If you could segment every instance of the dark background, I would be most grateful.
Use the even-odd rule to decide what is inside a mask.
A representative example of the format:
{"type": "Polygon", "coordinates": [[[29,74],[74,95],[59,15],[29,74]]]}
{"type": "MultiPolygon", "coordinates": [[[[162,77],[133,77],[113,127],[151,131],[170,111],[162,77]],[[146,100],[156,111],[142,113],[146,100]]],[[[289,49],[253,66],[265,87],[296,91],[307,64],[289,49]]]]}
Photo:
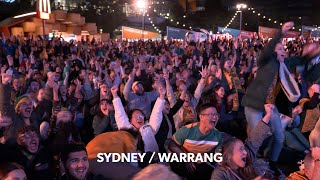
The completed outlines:
{"type": "MultiPolygon", "coordinates": [[[[311,26],[320,25],[320,0],[245,0],[241,1],[229,0],[194,0],[199,11],[192,11],[191,6],[187,0],[159,0],[159,5],[154,4],[152,8],[157,8],[157,13],[147,11],[151,17],[160,17],[158,12],[170,12],[170,16],[176,21],[172,22],[164,18],[155,25],[164,33],[166,25],[187,29],[189,26],[205,28],[216,32],[217,26],[226,26],[236,11],[235,7],[237,3],[244,3],[256,10],[255,14],[248,10],[243,10],[243,30],[257,31],[259,26],[263,26],[279,28],[281,22],[290,21],[294,21],[296,30],[300,29],[302,24],[311,26]],[[257,16],[257,13],[262,13],[261,17],[257,16]],[[267,18],[263,20],[262,15],[265,15],[267,18]],[[185,14],[188,18],[182,18],[185,14]],[[182,23],[187,26],[182,27],[182,23]],[[165,5],[161,5],[165,1],[165,5]],[[277,23],[273,23],[276,19],[277,23]],[[179,21],[179,25],[175,24],[179,21]],[[272,19],[270,22],[268,18],[272,19]],[[185,10],[183,6],[187,8],[185,10]]],[[[138,15],[126,15],[123,11],[124,3],[132,4],[136,0],[66,0],[66,7],[69,11],[78,12],[85,16],[87,22],[96,22],[99,29],[103,29],[103,32],[107,32],[115,34],[114,30],[122,25],[137,27],[141,27],[141,23],[131,21],[129,17],[134,16],[138,17],[138,15]]],[[[16,0],[10,3],[4,2],[9,0],[0,0],[0,22],[8,17],[28,12],[35,11],[35,0],[16,0]]],[[[239,14],[229,27],[239,29],[239,14]]],[[[54,0],[51,0],[52,5],[52,9],[62,8],[55,4],[54,0]]],[[[151,24],[146,21],[146,29],[153,30],[151,24]]],[[[150,0],[156,2],[155,0],[150,0]]]]}

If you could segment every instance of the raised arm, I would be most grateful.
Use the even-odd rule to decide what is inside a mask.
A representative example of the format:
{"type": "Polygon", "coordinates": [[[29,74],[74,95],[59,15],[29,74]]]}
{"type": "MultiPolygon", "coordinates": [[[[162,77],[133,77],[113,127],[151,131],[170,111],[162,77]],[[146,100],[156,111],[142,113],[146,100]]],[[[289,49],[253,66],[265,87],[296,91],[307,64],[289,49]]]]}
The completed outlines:
{"type": "Polygon", "coordinates": [[[131,92],[131,88],[134,81],[134,78],[136,71],[134,68],[133,71],[130,73],[129,78],[125,85],[123,92],[124,97],[127,102],[129,99],[130,94],[131,92]]]}
{"type": "Polygon", "coordinates": [[[157,98],[156,102],[152,110],[150,118],[149,123],[152,129],[154,134],[156,134],[158,131],[160,127],[163,117],[162,111],[165,103],[165,99],[164,99],[166,92],[165,88],[163,87],[159,87],[158,89],[160,96],[161,97],[157,98]]]}
{"type": "Polygon", "coordinates": [[[173,107],[176,102],[177,101],[173,91],[173,89],[170,83],[169,77],[169,73],[165,70],[164,71],[164,77],[166,85],[167,97],[171,108],[172,107],[173,107]]]}
{"type": "Polygon", "coordinates": [[[266,114],[263,118],[258,124],[251,132],[245,143],[248,155],[251,159],[255,159],[256,155],[257,152],[260,147],[265,139],[265,138],[269,136],[268,133],[270,131],[269,122],[275,114],[273,112],[274,105],[268,104],[265,105],[266,114]]]}
{"type": "Polygon", "coordinates": [[[270,58],[270,57],[273,53],[274,50],[277,43],[280,42],[281,37],[289,31],[294,25],[294,23],[292,22],[287,22],[283,24],[282,29],[282,30],[277,33],[276,37],[273,38],[264,49],[262,53],[258,59],[257,58],[257,62],[258,66],[262,66],[266,64],[270,58]]]}
{"type": "Polygon", "coordinates": [[[208,74],[207,72],[207,68],[203,67],[202,66],[202,71],[199,71],[201,75],[201,78],[199,83],[198,84],[196,89],[194,93],[194,97],[196,100],[196,104],[194,105],[197,105],[198,104],[201,97],[202,93],[204,89],[205,84],[205,80],[208,74]]]}
{"type": "Polygon", "coordinates": [[[118,88],[114,86],[114,87],[111,88],[111,92],[113,96],[113,104],[115,111],[115,120],[117,125],[119,129],[119,130],[128,129],[132,129],[133,127],[133,126],[129,121],[129,119],[125,111],[120,98],[119,98],[117,93],[118,89],[118,88]]]}

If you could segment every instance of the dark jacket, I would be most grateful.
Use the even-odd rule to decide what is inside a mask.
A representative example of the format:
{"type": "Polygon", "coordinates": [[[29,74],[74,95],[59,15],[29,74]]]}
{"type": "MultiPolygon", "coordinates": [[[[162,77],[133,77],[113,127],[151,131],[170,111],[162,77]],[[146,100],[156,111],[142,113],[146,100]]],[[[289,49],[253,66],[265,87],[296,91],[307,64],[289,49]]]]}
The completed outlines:
{"type": "MultiPolygon", "coordinates": [[[[165,146],[164,148],[165,143],[168,138],[167,138],[169,130],[169,126],[165,116],[164,114],[163,117],[159,130],[155,136],[159,148],[159,152],[164,153],[166,153],[165,146]]],[[[173,116],[177,113],[182,106],[184,102],[184,100],[178,99],[175,105],[171,108],[170,109],[169,113],[167,116],[171,124],[172,130],[172,136],[176,131],[173,116]]]]}
{"type": "MultiPolygon", "coordinates": [[[[87,175],[88,176],[84,179],[87,180],[106,180],[108,179],[101,175],[95,175],[89,172],[87,175]]],[[[59,180],[73,180],[67,176],[68,175],[64,175],[60,177],[59,180]]]]}
{"type": "Polygon", "coordinates": [[[94,131],[94,135],[96,136],[103,133],[108,132],[116,131],[118,130],[117,125],[115,120],[114,111],[110,111],[108,116],[104,115],[102,116],[96,115],[93,120],[92,125],[92,127],[94,131]]]}
{"type": "MultiPolygon", "coordinates": [[[[277,60],[277,56],[274,50],[277,43],[279,42],[282,35],[280,31],[273,40],[272,39],[263,51],[261,55],[257,61],[257,65],[259,66],[256,77],[251,83],[248,87],[245,95],[242,100],[242,105],[250,107],[259,110],[264,110],[264,106],[266,99],[268,95],[268,91],[276,75],[278,74],[280,65],[279,61],[277,60]]],[[[294,57],[289,59],[285,60],[285,63],[288,69],[290,69],[298,65],[304,64],[306,59],[303,57],[294,57]]],[[[291,104],[281,89],[280,88],[279,96],[277,96],[276,104],[278,108],[281,107],[287,107],[291,104]]],[[[279,108],[279,112],[283,114],[288,115],[288,108],[281,110],[279,108]]]]}
{"type": "Polygon", "coordinates": [[[54,172],[52,168],[52,158],[46,149],[40,147],[38,152],[32,156],[31,160],[27,158],[30,157],[30,154],[27,154],[21,150],[20,150],[18,155],[17,158],[17,163],[23,166],[27,176],[29,180],[39,180],[37,179],[45,180],[49,180],[53,179],[54,173],[54,172]]]}

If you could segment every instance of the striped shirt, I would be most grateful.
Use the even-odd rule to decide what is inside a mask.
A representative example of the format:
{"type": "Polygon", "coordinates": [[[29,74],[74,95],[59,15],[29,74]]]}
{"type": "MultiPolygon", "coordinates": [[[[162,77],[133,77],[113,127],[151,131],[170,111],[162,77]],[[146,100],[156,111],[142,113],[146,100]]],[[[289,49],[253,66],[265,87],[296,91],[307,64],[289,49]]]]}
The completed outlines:
{"type": "Polygon", "coordinates": [[[194,123],[185,126],[179,129],[173,136],[173,140],[178,144],[183,146],[188,152],[195,153],[204,153],[211,152],[219,150],[218,146],[221,145],[222,141],[222,133],[215,129],[210,132],[209,134],[205,135],[202,134],[199,129],[199,123],[194,123]]]}

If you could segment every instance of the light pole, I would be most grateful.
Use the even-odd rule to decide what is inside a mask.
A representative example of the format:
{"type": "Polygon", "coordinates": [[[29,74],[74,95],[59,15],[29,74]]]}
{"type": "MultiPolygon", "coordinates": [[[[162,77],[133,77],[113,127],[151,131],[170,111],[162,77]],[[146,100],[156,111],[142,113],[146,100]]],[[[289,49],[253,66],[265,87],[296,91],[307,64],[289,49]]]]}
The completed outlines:
{"type": "Polygon", "coordinates": [[[239,12],[240,10],[240,30],[242,30],[242,10],[240,9],[246,9],[247,7],[247,5],[245,4],[237,4],[236,7],[238,10],[239,12]]]}
{"type": "Polygon", "coordinates": [[[136,3],[137,8],[141,11],[142,15],[142,19],[143,17],[142,22],[142,39],[144,42],[144,38],[145,24],[145,13],[147,5],[147,1],[145,0],[138,0],[136,3]]]}

